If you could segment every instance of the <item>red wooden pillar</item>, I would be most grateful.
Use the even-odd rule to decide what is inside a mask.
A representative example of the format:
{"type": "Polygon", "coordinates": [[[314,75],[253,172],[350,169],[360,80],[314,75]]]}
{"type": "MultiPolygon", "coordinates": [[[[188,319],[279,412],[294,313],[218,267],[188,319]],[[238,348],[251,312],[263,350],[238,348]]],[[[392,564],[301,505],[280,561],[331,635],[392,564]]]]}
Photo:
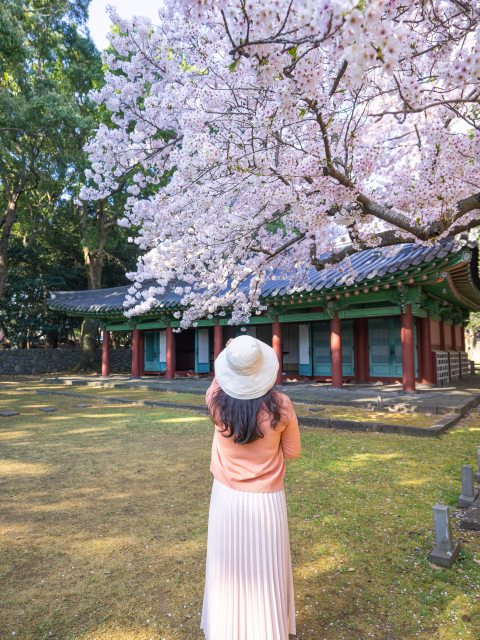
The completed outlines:
{"type": "Polygon", "coordinates": [[[139,361],[139,373],[142,377],[145,373],[145,331],[140,331],[140,338],[139,361]]]}
{"type": "Polygon", "coordinates": [[[403,383],[403,389],[406,391],[415,391],[415,368],[414,345],[414,339],[413,318],[411,305],[406,305],[406,313],[403,313],[401,317],[402,322],[401,333],[402,355],[403,383]]]}
{"type": "Polygon", "coordinates": [[[140,377],[140,332],[135,323],[132,335],[132,377],[136,378],[140,377]]]}
{"type": "Polygon", "coordinates": [[[174,379],[174,371],[175,367],[174,360],[174,344],[173,329],[169,321],[166,331],[166,379],[174,379]]]}
{"type": "Polygon", "coordinates": [[[332,387],[343,387],[342,372],[342,355],[341,332],[341,321],[338,316],[338,311],[335,311],[334,318],[331,319],[331,355],[332,377],[332,387]]]}
{"type": "Polygon", "coordinates": [[[272,347],[276,354],[279,361],[279,368],[276,381],[277,386],[282,384],[282,347],[281,328],[281,324],[278,320],[278,316],[275,316],[275,320],[272,325],[272,347]]]}
{"type": "Polygon", "coordinates": [[[354,347],[355,368],[356,380],[360,382],[367,382],[369,374],[369,355],[368,332],[368,320],[365,318],[360,318],[356,320],[357,330],[356,334],[357,338],[354,347]]]}
{"type": "Polygon", "coordinates": [[[222,351],[223,341],[223,328],[219,321],[221,320],[217,319],[217,323],[214,327],[214,361],[222,351]]]}
{"type": "Polygon", "coordinates": [[[104,328],[103,332],[102,351],[102,376],[109,376],[110,374],[109,358],[110,354],[110,332],[104,328]]]}
{"type": "Polygon", "coordinates": [[[421,351],[421,370],[422,378],[421,376],[422,383],[429,384],[435,384],[432,359],[431,338],[431,327],[429,313],[428,313],[427,318],[421,318],[420,323],[421,341],[420,339],[421,351]]]}
{"type": "Polygon", "coordinates": [[[452,348],[451,346],[452,351],[457,351],[456,336],[456,327],[455,320],[451,326],[452,346],[452,348]]]}
{"type": "Polygon", "coordinates": [[[445,325],[443,316],[441,317],[440,326],[440,350],[445,351],[445,325]]]}
{"type": "Polygon", "coordinates": [[[464,351],[465,351],[465,332],[464,323],[462,323],[461,328],[461,350],[464,351]]]}

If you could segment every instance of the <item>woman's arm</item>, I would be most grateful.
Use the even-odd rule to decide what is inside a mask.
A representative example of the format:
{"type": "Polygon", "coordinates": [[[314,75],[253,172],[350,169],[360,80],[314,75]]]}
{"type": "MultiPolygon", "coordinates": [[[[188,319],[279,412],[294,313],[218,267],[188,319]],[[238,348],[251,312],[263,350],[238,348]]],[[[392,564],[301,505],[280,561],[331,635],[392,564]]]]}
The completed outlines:
{"type": "Polygon", "coordinates": [[[281,445],[285,459],[295,459],[299,457],[301,450],[301,443],[297,417],[291,401],[288,399],[285,408],[288,421],[286,426],[281,435],[281,445]]]}

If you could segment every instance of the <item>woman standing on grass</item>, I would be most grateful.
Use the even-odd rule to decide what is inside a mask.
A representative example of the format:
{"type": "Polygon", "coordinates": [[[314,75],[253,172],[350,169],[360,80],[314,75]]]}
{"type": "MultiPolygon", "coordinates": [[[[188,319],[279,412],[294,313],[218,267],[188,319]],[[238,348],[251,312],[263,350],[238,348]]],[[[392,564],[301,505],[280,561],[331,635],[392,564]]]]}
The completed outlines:
{"type": "Polygon", "coordinates": [[[206,395],[208,411],[215,425],[215,433],[212,448],[211,470],[214,476],[209,516],[205,590],[201,626],[207,640],[288,640],[288,635],[296,634],[293,585],[285,495],[283,488],[286,458],[298,458],[300,451],[300,438],[297,419],[290,398],[273,389],[279,368],[278,358],[271,347],[249,336],[242,336],[231,341],[215,360],[215,378],[206,395]]]}

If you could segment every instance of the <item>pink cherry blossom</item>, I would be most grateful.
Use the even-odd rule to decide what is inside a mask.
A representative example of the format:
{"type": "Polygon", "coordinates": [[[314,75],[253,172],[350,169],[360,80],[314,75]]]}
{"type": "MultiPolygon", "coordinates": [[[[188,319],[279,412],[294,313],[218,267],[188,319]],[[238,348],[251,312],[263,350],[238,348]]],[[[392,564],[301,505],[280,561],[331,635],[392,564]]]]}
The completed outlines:
{"type": "Polygon", "coordinates": [[[287,280],[291,288],[303,288],[307,269],[323,269],[364,248],[410,242],[427,243],[477,226],[480,213],[480,3],[476,0],[437,0],[431,3],[407,3],[396,0],[367,0],[360,5],[350,0],[252,0],[245,4],[230,0],[166,0],[156,25],[139,16],[124,20],[112,8],[110,16],[119,29],[109,37],[117,54],[105,56],[106,85],[91,98],[113,112],[114,129],[101,126],[87,146],[92,164],[80,196],[83,200],[104,198],[130,173],[135,173],[122,224],[139,228],[135,242],[144,250],[125,304],[127,316],[142,313],[156,305],[156,296],[174,288],[187,308],[182,317],[182,326],[193,324],[199,317],[230,311],[236,324],[262,309],[260,297],[266,278],[287,280]],[[352,244],[338,251],[331,241],[332,224],[347,228],[352,244]],[[143,189],[174,169],[169,182],[152,197],[145,197],[143,189]],[[138,285],[148,280],[155,284],[140,291],[138,285]]]}

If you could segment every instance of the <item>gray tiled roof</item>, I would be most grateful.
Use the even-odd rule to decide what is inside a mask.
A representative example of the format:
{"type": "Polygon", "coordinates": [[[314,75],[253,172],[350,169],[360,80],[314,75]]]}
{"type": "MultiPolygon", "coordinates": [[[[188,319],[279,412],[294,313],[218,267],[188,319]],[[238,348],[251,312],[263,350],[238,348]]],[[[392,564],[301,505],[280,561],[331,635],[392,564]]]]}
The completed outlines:
{"type": "MultiPolygon", "coordinates": [[[[351,266],[356,274],[354,282],[358,282],[392,273],[441,258],[450,253],[456,253],[465,248],[473,249],[477,244],[463,240],[448,239],[440,242],[432,248],[414,244],[401,245],[387,249],[373,249],[354,254],[350,259],[351,266]]],[[[83,313],[105,313],[124,310],[123,303],[131,285],[107,289],[79,291],[50,292],[51,296],[47,301],[48,305],[62,310],[83,313]]],[[[294,290],[299,291],[309,288],[316,290],[328,289],[344,284],[351,274],[343,260],[335,269],[319,271],[313,268],[309,270],[303,286],[294,290]]],[[[281,295],[292,293],[292,286],[287,279],[270,279],[262,289],[262,296],[281,295]]],[[[157,298],[163,307],[179,306],[181,296],[171,291],[157,298]]],[[[156,285],[155,281],[146,281],[143,285],[143,290],[156,285]]],[[[242,286],[248,289],[248,280],[242,286]]],[[[322,260],[328,256],[319,256],[322,260]]]]}

